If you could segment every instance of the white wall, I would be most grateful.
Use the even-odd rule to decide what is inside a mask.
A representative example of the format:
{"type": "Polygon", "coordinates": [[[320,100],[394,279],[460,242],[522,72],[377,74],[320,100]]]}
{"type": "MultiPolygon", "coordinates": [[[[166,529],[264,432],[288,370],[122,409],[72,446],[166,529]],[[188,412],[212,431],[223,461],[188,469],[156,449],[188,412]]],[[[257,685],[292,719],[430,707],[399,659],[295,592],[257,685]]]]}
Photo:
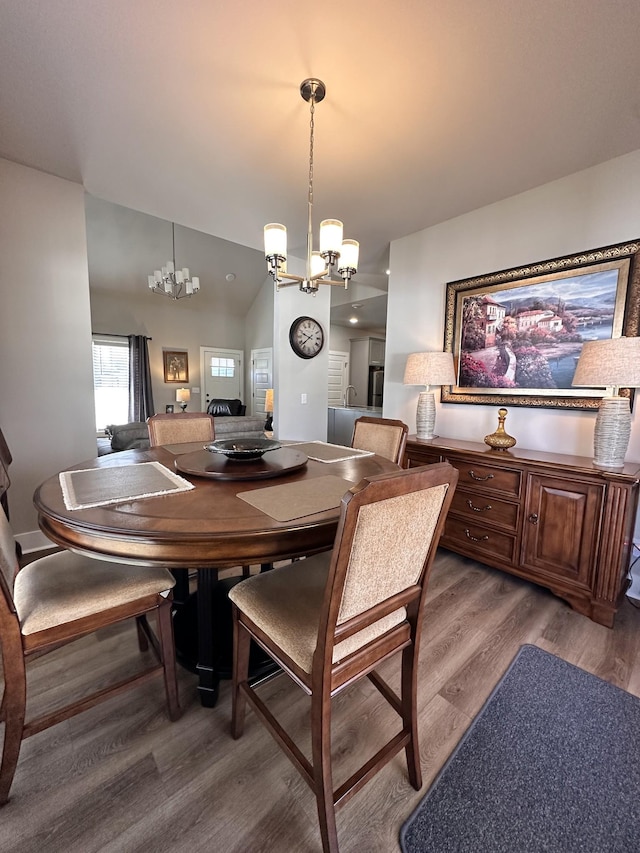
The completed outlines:
{"type": "MultiPolygon", "coordinates": [[[[314,296],[301,292],[296,284],[274,293],[274,435],[280,439],[327,440],[328,400],[328,364],[330,321],[330,285],[321,285],[318,293],[314,296]],[[310,316],[320,322],[325,334],[325,344],[319,355],[312,359],[302,359],[294,354],[289,343],[289,330],[292,323],[298,316],[310,316]],[[301,402],[302,394],[306,394],[306,405],[301,402]]],[[[304,274],[304,263],[290,256],[288,266],[291,273],[300,275],[304,274]]]]}
{"type": "MultiPolygon", "coordinates": [[[[443,349],[446,282],[640,238],[640,150],[392,242],[391,247],[384,408],[385,416],[402,418],[414,433],[418,388],[401,384],[407,355],[414,351],[443,349]]],[[[516,438],[520,447],[592,456],[595,413],[510,406],[505,428],[516,438]]],[[[497,406],[437,403],[436,431],[448,437],[480,441],[497,426],[497,406]]],[[[627,460],[640,460],[640,401],[637,394],[627,460]]]]}
{"type": "MultiPolygon", "coordinates": [[[[0,423],[14,458],[10,473],[12,482],[9,497],[12,524],[16,533],[37,530],[37,520],[31,497],[38,484],[61,469],[96,455],[91,348],[91,333],[83,188],[79,185],[0,159],[0,281],[2,294],[0,348],[0,423]]],[[[28,536],[22,542],[29,548],[28,536]]]]}
{"type": "Polygon", "coordinates": [[[350,353],[350,341],[353,336],[354,338],[354,329],[335,325],[331,325],[330,330],[330,339],[329,346],[330,350],[350,353]]]}

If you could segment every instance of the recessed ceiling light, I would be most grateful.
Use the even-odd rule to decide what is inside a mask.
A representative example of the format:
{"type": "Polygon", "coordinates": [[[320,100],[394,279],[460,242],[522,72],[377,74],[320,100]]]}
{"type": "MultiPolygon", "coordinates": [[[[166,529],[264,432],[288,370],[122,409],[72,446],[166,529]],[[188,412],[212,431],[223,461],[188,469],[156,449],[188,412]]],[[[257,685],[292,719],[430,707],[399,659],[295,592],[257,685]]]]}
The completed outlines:
{"type": "Polygon", "coordinates": [[[358,318],[354,316],[349,319],[349,322],[352,324],[357,324],[358,322],[358,318]]]}
{"type": "Polygon", "coordinates": [[[353,309],[358,309],[362,307],[361,303],[355,303],[351,305],[353,309]]]}
{"type": "Polygon", "coordinates": [[[236,279],[236,275],[233,273],[228,273],[225,277],[228,282],[231,282],[235,280],[236,279]]]}
{"type": "Polygon", "coordinates": [[[390,269],[387,269],[386,271],[386,275],[390,275],[390,271],[391,273],[390,269]]]}

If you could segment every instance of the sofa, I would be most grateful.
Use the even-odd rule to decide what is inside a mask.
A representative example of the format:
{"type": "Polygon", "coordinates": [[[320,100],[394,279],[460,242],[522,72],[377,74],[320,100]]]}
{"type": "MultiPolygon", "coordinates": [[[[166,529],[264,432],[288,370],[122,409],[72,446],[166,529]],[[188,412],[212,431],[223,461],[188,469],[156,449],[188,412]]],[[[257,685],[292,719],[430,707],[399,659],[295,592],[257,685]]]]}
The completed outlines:
{"type": "MultiPolygon", "coordinates": [[[[115,452],[132,449],[144,449],[149,448],[150,444],[147,424],[142,421],[119,425],[109,425],[106,429],[107,436],[110,440],[110,446],[102,448],[101,453],[108,452],[115,452]]],[[[215,434],[216,439],[235,438],[264,438],[264,428],[265,420],[264,416],[228,416],[214,416],[215,434]]]]}

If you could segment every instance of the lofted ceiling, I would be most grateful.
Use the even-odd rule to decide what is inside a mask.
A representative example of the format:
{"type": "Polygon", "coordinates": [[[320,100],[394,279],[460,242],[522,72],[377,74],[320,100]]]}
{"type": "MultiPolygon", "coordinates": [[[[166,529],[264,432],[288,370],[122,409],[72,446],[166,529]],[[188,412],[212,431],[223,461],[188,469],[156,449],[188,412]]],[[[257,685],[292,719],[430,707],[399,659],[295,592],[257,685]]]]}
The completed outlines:
{"type": "Polygon", "coordinates": [[[323,79],[328,95],[316,110],[314,221],[333,216],[345,222],[345,234],[361,242],[361,278],[384,291],[389,241],[640,147],[640,52],[637,47],[640,13],[639,0],[415,0],[329,0],[311,6],[288,0],[36,0],[2,0],[0,35],[0,156],[81,183],[91,195],[257,250],[261,249],[263,224],[277,220],[288,226],[290,252],[303,257],[305,244],[309,109],[299,94],[299,83],[309,75],[323,79]]]}

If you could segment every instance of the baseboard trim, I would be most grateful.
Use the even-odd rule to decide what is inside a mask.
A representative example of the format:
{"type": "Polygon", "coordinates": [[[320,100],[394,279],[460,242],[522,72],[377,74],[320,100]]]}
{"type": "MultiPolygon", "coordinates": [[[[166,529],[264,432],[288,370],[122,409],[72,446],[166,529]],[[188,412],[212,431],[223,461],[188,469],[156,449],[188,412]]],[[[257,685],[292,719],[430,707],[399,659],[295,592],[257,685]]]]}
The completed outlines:
{"type": "Polygon", "coordinates": [[[26,554],[38,551],[49,549],[56,546],[42,531],[38,530],[24,532],[16,535],[15,538],[22,548],[22,553],[26,554]]]}

